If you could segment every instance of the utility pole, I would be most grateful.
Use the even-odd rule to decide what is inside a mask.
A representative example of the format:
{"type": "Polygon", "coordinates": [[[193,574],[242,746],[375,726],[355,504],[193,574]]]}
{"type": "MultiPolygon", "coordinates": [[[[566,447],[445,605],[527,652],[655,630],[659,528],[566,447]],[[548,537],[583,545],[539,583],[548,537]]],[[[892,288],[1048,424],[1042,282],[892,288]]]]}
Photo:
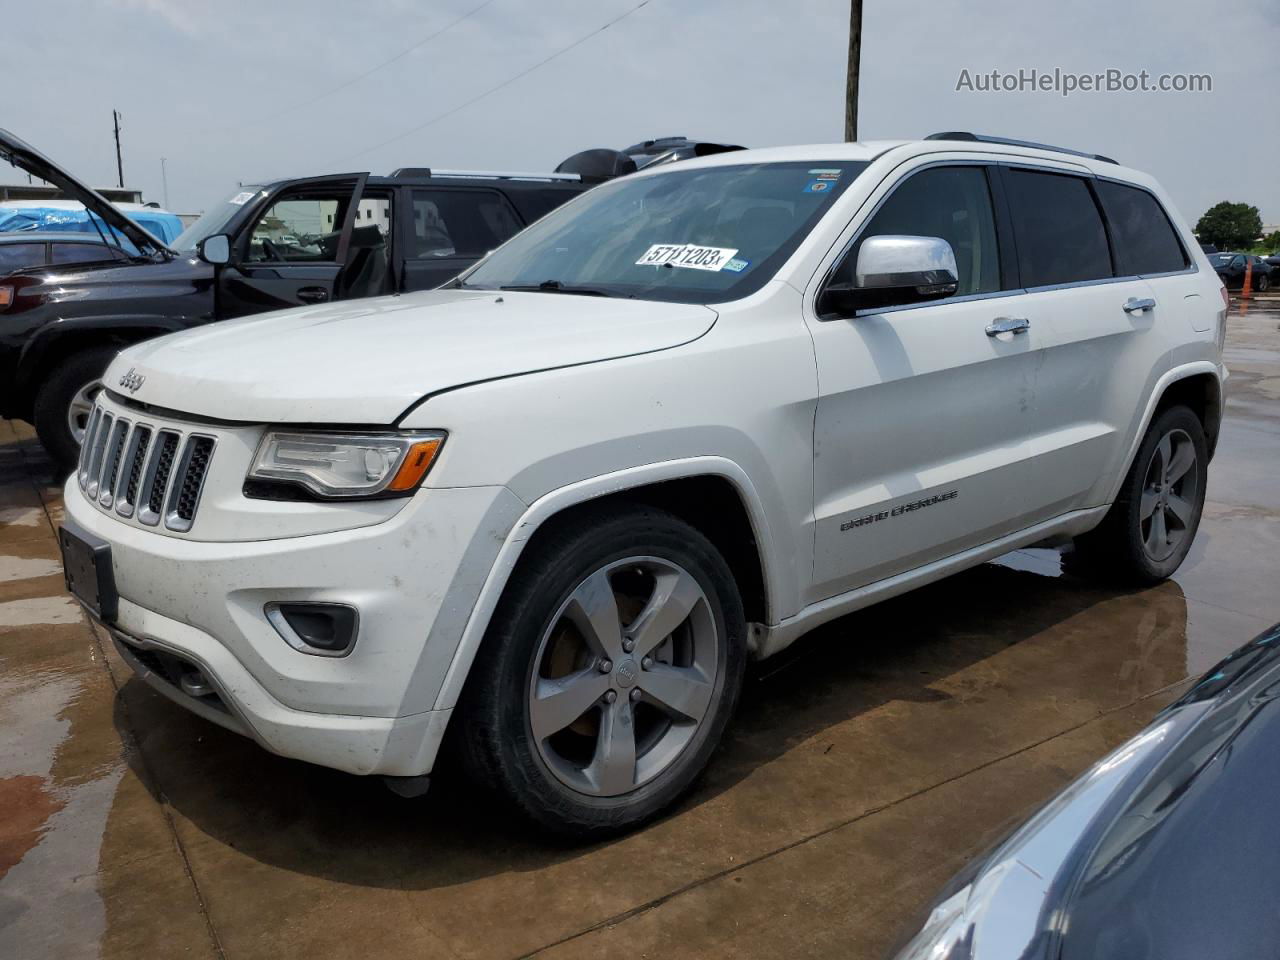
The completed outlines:
{"type": "Polygon", "coordinates": [[[113,109],[114,135],[117,161],[118,181],[118,187],[123,188],[123,183],[122,162],[120,140],[120,115],[118,111],[113,109]]]}
{"type": "Polygon", "coordinates": [[[845,140],[852,142],[858,139],[858,105],[861,39],[862,27],[862,0],[850,0],[850,27],[848,51],[845,113],[845,140]]]}
{"type": "Polygon", "coordinates": [[[169,201],[167,183],[166,158],[161,157],[160,161],[162,177],[162,190],[165,210],[169,210],[169,201]]]}

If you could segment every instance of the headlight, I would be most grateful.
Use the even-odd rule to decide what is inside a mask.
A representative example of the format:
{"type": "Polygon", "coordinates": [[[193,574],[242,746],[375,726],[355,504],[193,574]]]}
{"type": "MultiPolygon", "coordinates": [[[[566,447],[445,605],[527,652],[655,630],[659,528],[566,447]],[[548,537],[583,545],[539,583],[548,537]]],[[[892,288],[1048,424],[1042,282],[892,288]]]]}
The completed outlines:
{"type": "Polygon", "coordinates": [[[416,489],[431,467],[445,439],[444,432],[366,434],[269,432],[260,441],[247,480],[295,482],[320,497],[341,498],[402,494],[416,489]]]}

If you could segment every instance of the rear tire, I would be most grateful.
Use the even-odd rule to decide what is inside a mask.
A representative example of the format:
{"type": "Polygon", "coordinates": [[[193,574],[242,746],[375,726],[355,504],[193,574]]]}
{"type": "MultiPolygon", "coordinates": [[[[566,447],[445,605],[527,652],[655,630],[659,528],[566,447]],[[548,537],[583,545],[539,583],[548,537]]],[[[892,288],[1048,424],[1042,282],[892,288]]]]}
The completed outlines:
{"type": "Polygon", "coordinates": [[[48,372],[35,397],[33,421],[39,440],[56,463],[67,470],[73,468],[79,456],[80,439],[72,422],[78,423],[81,436],[85,425],[79,422],[82,417],[86,422],[88,410],[83,401],[92,399],[95,384],[100,388],[102,375],[118,351],[116,347],[97,347],[69,355],[48,372]]]}
{"type": "Polygon", "coordinates": [[[1259,292],[1266,292],[1270,286],[1270,278],[1266,275],[1260,275],[1256,284],[1256,290],[1259,292]]]}
{"type": "Polygon", "coordinates": [[[707,764],[737,704],[746,660],[746,624],[739,592],[724,558],[700,532],[670,513],[640,505],[589,508],[538,537],[511,577],[469,676],[452,735],[469,776],[542,831],[579,840],[595,840],[630,830],[657,816],[690,789],[707,764]]]}
{"type": "Polygon", "coordinates": [[[1194,539],[1203,509],[1207,479],[1207,445],[1202,423],[1190,407],[1174,405],[1157,415],[1145,435],[1116,500],[1099,527],[1076,539],[1077,550],[1090,565],[1125,584],[1152,585],[1170,577],[1185,559],[1194,539]]]}

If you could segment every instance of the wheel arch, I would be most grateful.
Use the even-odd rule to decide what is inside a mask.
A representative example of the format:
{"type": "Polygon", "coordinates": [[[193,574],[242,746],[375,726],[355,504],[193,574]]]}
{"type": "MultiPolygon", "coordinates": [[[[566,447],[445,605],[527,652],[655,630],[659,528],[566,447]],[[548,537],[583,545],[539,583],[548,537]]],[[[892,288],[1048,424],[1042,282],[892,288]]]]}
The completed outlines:
{"type": "Polygon", "coordinates": [[[1202,360],[1181,365],[1169,370],[1159,379],[1151,392],[1139,426],[1133,435],[1121,469],[1116,476],[1107,502],[1114,502],[1150,425],[1162,411],[1176,405],[1186,405],[1196,413],[1204,427],[1209,454],[1211,459],[1219,437],[1225,402],[1223,370],[1212,361],[1202,360]]]}
{"type": "Polygon", "coordinates": [[[183,329],[182,323],[159,317],[113,317],[84,317],[55,321],[38,330],[24,347],[18,359],[14,379],[12,404],[16,415],[29,420],[33,410],[36,394],[51,368],[61,359],[84,350],[115,346],[122,348],[152,337],[183,329]]]}
{"type": "Polygon", "coordinates": [[[582,481],[547,493],[528,508],[508,534],[488,574],[461,637],[434,704],[436,710],[451,709],[456,704],[503,591],[530,543],[551,524],[571,517],[576,509],[610,500],[656,506],[671,512],[702,531],[721,551],[741,589],[748,623],[768,623],[778,592],[773,582],[772,539],[761,501],[746,472],[734,462],[720,457],[698,457],[633,468],[582,481]]]}

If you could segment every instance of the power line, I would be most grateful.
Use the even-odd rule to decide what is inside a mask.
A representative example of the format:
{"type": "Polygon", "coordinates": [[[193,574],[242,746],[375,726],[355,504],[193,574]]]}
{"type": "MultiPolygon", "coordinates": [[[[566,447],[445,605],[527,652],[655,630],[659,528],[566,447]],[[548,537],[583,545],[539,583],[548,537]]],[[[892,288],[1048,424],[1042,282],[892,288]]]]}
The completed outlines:
{"type": "Polygon", "coordinates": [[[434,117],[391,138],[339,159],[343,160],[361,156],[404,139],[451,116],[501,90],[584,43],[610,27],[647,5],[653,0],[644,0],[606,23],[522,71],[466,101],[434,117]]]}
{"type": "Polygon", "coordinates": [[[306,108],[361,81],[376,72],[394,63],[473,16],[496,1],[486,0],[447,24],[391,57],[347,80],[314,96],[310,99],[291,106],[280,112],[264,118],[258,122],[267,122],[306,108]]]}

